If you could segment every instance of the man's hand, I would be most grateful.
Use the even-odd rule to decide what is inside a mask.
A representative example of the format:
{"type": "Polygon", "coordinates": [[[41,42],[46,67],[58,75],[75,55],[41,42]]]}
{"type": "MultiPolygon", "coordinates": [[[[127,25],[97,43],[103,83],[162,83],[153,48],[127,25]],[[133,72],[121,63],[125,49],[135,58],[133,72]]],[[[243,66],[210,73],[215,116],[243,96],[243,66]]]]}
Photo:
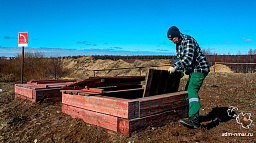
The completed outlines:
{"type": "Polygon", "coordinates": [[[168,71],[171,75],[172,74],[176,71],[175,68],[171,67],[168,69],[168,71]]]}

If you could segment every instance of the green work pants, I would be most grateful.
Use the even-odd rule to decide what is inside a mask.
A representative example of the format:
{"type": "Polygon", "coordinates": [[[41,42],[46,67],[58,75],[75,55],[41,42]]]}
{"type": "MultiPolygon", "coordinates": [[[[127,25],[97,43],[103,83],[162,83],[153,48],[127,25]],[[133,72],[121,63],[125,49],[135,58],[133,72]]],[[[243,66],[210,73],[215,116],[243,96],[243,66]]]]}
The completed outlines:
{"type": "Polygon", "coordinates": [[[189,107],[189,111],[188,116],[190,117],[194,115],[195,114],[198,118],[199,116],[199,109],[201,108],[199,94],[198,96],[198,91],[199,91],[201,86],[202,86],[204,80],[208,73],[204,73],[194,72],[196,73],[192,73],[190,76],[186,86],[186,90],[188,91],[189,107]]]}

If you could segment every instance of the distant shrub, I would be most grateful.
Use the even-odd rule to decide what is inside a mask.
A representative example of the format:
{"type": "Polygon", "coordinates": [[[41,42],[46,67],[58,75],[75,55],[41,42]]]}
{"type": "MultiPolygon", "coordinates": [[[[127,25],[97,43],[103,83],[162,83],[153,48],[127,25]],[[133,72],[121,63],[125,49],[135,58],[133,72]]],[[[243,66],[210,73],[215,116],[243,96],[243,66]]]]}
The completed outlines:
{"type": "MultiPolygon", "coordinates": [[[[26,82],[32,80],[53,79],[57,79],[69,74],[68,70],[63,68],[62,62],[60,62],[60,59],[56,58],[49,58],[45,57],[43,53],[39,52],[25,52],[24,59],[24,67],[23,78],[24,82],[26,82]]],[[[12,60],[6,60],[0,63],[1,68],[0,69],[0,80],[5,81],[16,81],[20,80],[21,76],[21,54],[19,54],[12,60]]]]}

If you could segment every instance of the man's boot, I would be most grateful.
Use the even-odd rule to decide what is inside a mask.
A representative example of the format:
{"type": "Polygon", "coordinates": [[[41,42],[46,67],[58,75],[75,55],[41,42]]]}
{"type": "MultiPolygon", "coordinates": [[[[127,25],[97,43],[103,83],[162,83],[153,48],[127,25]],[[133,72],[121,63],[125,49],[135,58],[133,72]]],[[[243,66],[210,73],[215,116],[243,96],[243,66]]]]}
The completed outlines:
{"type": "Polygon", "coordinates": [[[193,115],[193,116],[188,119],[189,120],[182,119],[181,118],[180,123],[191,128],[194,128],[195,129],[200,127],[199,119],[200,118],[195,115],[193,115]]]}

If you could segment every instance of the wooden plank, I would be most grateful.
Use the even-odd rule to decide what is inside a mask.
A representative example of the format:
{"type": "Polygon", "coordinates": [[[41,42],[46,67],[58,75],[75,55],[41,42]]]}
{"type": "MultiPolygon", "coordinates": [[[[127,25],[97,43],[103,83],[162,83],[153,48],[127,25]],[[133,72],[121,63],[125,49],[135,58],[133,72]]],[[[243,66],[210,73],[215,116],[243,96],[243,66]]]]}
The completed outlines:
{"type": "Polygon", "coordinates": [[[118,83],[123,82],[139,82],[145,80],[145,76],[120,76],[116,77],[100,77],[105,80],[103,81],[106,83],[120,82],[118,83]]]}
{"type": "Polygon", "coordinates": [[[84,89],[80,89],[83,91],[90,92],[103,93],[104,91],[104,89],[95,88],[91,88],[87,87],[89,88],[85,87],[84,89]]]}
{"type": "Polygon", "coordinates": [[[177,92],[178,91],[181,75],[181,73],[177,72],[170,75],[168,71],[166,70],[161,70],[149,69],[149,71],[146,78],[146,86],[143,95],[143,97],[162,94],[167,93],[177,92]]]}
{"type": "Polygon", "coordinates": [[[116,82],[110,83],[111,82],[104,83],[106,82],[99,83],[95,83],[87,86],[92,87],[100,87],[111,86],[115,86],[130,85],[138,85],[142,83],[140,81],[136,81],[134,82],[116,82]]]}
{"type": "Polygon", "coordinates": [[[58,88],[64,87],[68,84],[70,83],[48,83],[46,84],[38,84],[35,86],[39,86],[43,85],[48,87],[49,88],[56,88],[60,87],[58,88]]]}
{"type": "Polygon", "coordinates": [[[47,85],[52,86],[62,86],[70,84],[71,83],[75,83],[73,82],[61,82],[59,83],[47,83],[47,85]]]}
{"type": "Polygon", "coordinates": [[[51,82],[47,83],[49,82],[44,82],[40,83],[39,81],[39,83],[35,82],[36,83],[32,82],[33,83],[29,82],[28,83],[28,84],[33,85],[37,87],[42,87],[46,88],[50,87],[48,88],[59,87],[64,87],[69,84],[71,83],[75,83],[73,82],[59,82],[53,83],[55,82],[51,82]]]}
{"type": "MultiPolygon", "coordinates": [[[[102,93],[89,92],[80,92],[76,95],[85,96],[89,96],[100,95],[102,93]]],[[[81,89],[81,91],[82,91],[82,90],[81,89]]]]}
{"type": "Polygon", "coordinates": [[[31,101],[34,103],[36,102],[35,99],[32,99],[22,95],[15,93],[15,99],[18,98],[19,98],[31,101]]]}
{"type": "Polygon", "coordinates": [[[140,103],[140,116],[138,117],[142,117],[158,113],[166,111],[180,107],[188,105],[188,95],[187,91],[182,91],[180,92],[176,92],[168,94],[158,95],[137,99],[140,103]]]}
{"type": "Polygon", "coordinates": [[[120,85],[133,84],[141,84],[139,83],[143,80],[145,80],[145,76],[121,76],[117,77],[90,77],[83,80],[79,81],[75,83],[69,84],[67,85],[68,87],[73,86],[80,86],[82,85],[87,86],[92,88],[95,87],[112,86],[120,85]]]}
{"type": "Polygon", "coordinates": [[[93,124],[107,129],[110,130],[124,134],[128,136],[134,131],[139,131],[144,129],[150,126],[156,127],[165,125],[171,121],[173,121],[177,120],[181,118],[187,117],[188,106],[181,107],[174,110],[172,110],[153,115],[144,117],[142,118],[129,119],[125,119],[109,115],[96,112],[64,104],[62,104],[62,112],[74,118],[79,118],[83,119],[85,123],[93,124]]]}
{"type": "Polygon", "coordinates": [[[92,92],[101,94],[105,93],[103,94],[113,93],[120,92],[118,93],[125,92],[140,90],[144,90],[144,88],[142,88],[142,85],[135,84],[137,85],[130,85],[116,86],[104,87],[100,88],[102,87],[94,88],[87,87],[83,88],[79,87],[75,87],[75,90],[79,90],[87,92],[92,92]]]}
{"type": "Polygon", "coordinates": [[[256,64],[256,63],[235,63],[221,62],[215,62],[215,64],[233,64],[238,65],[236,64],[245,65],[252,65],[256,64]]]}
{"type": "Polygon", "coordinates": [[[139,117],[139,102],[137,101],[124,99],[111,97],[98,95],[92,96],[87,96],[71,95],[64,93],[62,93],[62,103],[65,104],[85,109],[94,111],[111,115],[129,119],[139,117]]]}
{"type": "Polygon", "coordinates": [[[15,84],[15,86],[22,87],[34,87],[34,85],[26,84],[15,84]]]}
{"type": "Polygon", "coordinates": [[[188,110],[188,106],[184,106],[173,110],[166,111],[161,113],[148,116],[140,118],[132,119],[126,119],[118,118],[118,127],[117,131],[128,136],[134,131],[139,131],[144,129],[150,126],[156,127],[165,125],[171,121],[175,121],[180,119],[183,118],[187,117],[188,110]]]}
{"type": "Polygon", "coordinates": [[[61,83],[72,82],[76,82],[76,80],[37,80],[33,81],[27,82],[27,84],[41,84],[54,83],[61,83]]]}
{"type": "Polygon", "coordinates": [[[85,96],[89,96],[102,95],[115,97],[124,98],[132,99],[133,98],[138,98],[142,97],[142,94],[144,90],[144,88],[137,88],[133,89],[125,89],[121,90],[107,91],[103,91],[105,90],[100,91],[100,90],[96,92],[86,92],[88,91],[83,89],[79,90],[60,90],[64,93],[80,95],[85,96]]]}
{"type": "Polygon", "coordinates": [[[73,95],[90,96],[93,95],[100,95],[100,93],[94,92],[88,92],[81,90],[60,90],[61,92],[66,94],[73,95]]]}
{"type": "MultiPolygon", "coordinates": [[[[142,85],[134,84],[136,85],[126,85],[116,86],[112,87],[114,86],[106,87],[101,87],[95,88],[85,87],[84,89],[80,88],[80,90],[90,92],[103,93],[107,93],[109,91],[116,91],[121,90],[119,91],[124,90],[126,90],[138,88],[142,88],[142,85]]],[[[79,89],[79,87],[77,88],[76,86],[76,89],[79,89]]]]}
{"type": "Polygon", "coordinates": [[[117,119],[118,117],[108,115],[95,112],[79,108],[63,104],[62,105],[62,112],[66,114],[71,115],[71,117],[76,118],[80,118],[84,120],[84,122],[95,125],[100,126],[109,130],[111,130],[117,132],[117,119]]]}
{"type": "Polygon", "coordinates": [[[47,89],[45,87],[41,87],[35,86],[34,85],[27,88],[29,88],[34,90],[47,89]]]}
{"type": "Polygon", "coordinates": [[[123,92],[127,92],[138,91],[145,90],[142,88],[137,88],[133,89],[126,89],[120,90],[108,91],[104,91],[105,94],[110,93],[120,93],[121,94],[123,92]]]}
{"type": "Polygon", "coordinates": [[[36,90],[33,90],[32,100],[33,99],[36,103],[36,90]]]}
{"type": "MultiPolygon", "coordinates": [[[[33,97],[33,89],[28,88],[27,89],[25,84],[24,86],[26,87],[20,86],[16,85],[18,86],[15,85],[15,93],[17,93],[17,94],[25,96],[32,99],[33,97]]],[[[27,87],[29,87],[28,85],[27,87]]]]}
{"type": "Polygon", "coordinates": [[[22,94],[22,91],[20,91],[24,88],[22,86],[16,85],[14,86],[15,92],[15,93],[20,94],[22,94]]]}
{"type": "Polygon", "coordinates": [[[48,88],[48,85],[46,84],[31,84],[37,87],[48,88]]]}
{"type": "Polygon", "coordinates": [[[139,84],[134,84],[136,85],[126,85],[116,86],[104,87],[98,88],[103,90],[106,91],[111,91],[115,90],[130,89],[139,88],[143,88],[143,85],[139,84]]]}

